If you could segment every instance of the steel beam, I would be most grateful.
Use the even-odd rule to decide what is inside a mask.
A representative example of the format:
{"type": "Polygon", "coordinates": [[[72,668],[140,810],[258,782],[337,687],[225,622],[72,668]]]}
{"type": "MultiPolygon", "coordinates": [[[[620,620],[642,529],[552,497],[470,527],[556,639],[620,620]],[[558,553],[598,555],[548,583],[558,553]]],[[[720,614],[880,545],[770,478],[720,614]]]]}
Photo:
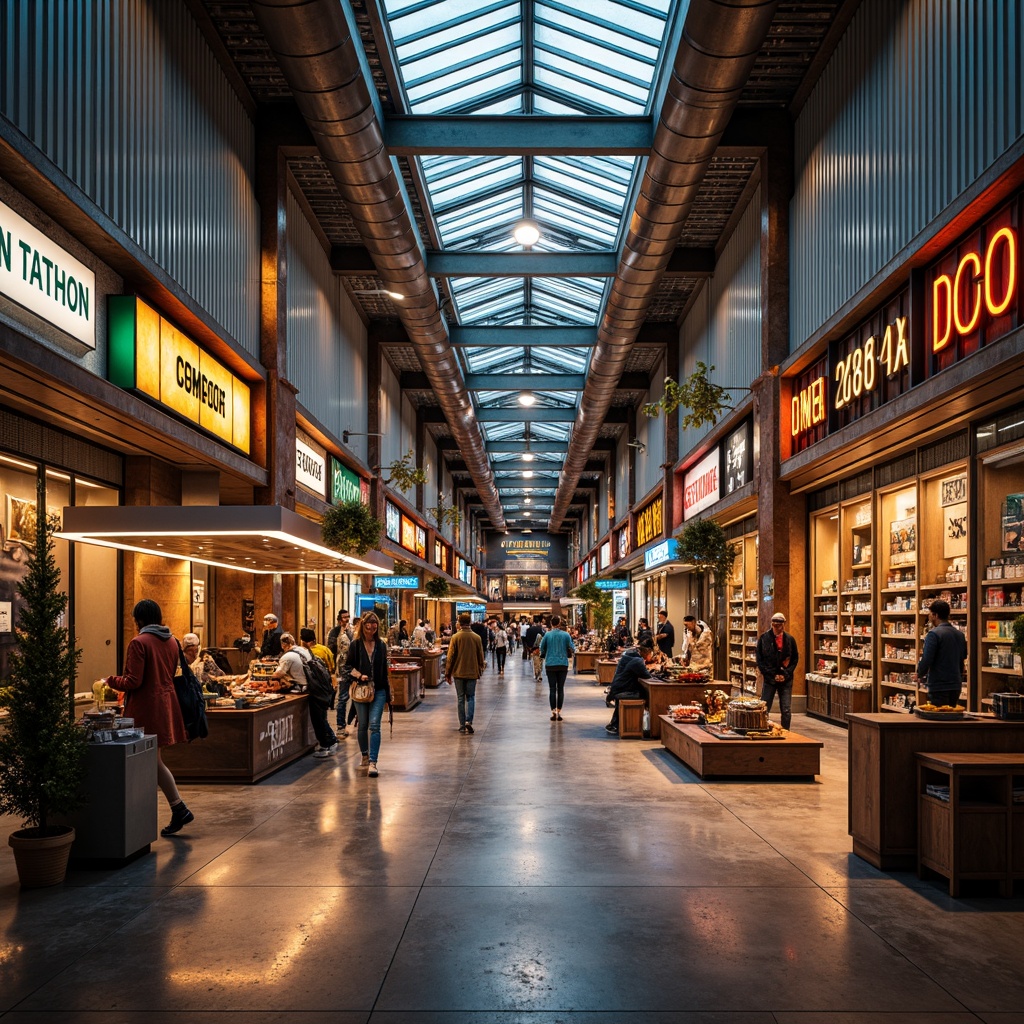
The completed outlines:
{"type": "Polygon", "coordinates": [[[647,155],[652,147],[654,125],[651,117],[602,116],[581,116],[573,117],[536,115],[476,116],[395,116],[385,119],[384,140],[388,153],[393,156],[454,155],[627,155],[647,155]]]}
{"type": "Polygon", "coordinates": [[[521,277],[615,277],[619,264],[619,256],[614,250],[584,253],[514,252],[509,253],[432,251],[426,253],[427,273],[434,277],[485,277],[492,278],[521,277]]]}
{"type": "Polygon", "coordinates": [[[593,345],[596,337],[596,327],[495,327],[451,327],[450,332],[451,344],[456,347],[519,347],[533,345],[548,347],[587,347],[593,345]]]}
{"type": "Polygon", "coordinates": [[[558,374],[468,373],[466,377],[466,387],[471,391],[536,391],[582,391],[586,381],[586,374],[558,374]]]}

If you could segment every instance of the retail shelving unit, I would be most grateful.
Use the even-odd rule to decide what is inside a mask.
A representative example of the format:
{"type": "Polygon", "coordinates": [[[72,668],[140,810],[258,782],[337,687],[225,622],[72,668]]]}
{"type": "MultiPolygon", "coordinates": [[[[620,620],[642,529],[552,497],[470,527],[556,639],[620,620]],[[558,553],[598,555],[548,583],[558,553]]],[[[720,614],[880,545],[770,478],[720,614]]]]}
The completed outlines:
{"type": "Polygon", "coordinates": [[[736,539],[737,554],[728,588],[728,667],[730,683],[734,689],[753,693],[757,691],[756,648],[758,633],[758,583],[757,532],[736,539]]]}

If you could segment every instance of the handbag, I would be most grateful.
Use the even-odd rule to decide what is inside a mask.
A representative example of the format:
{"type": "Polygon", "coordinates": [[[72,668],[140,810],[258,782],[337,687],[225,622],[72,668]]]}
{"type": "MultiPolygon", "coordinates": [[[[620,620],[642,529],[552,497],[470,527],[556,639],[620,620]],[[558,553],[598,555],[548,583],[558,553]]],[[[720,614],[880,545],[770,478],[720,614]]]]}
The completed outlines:
{"type": "Polygon", "coordinates": [[[349,696],[352,701],[358,703],[371,703],[374,698],[375,690],[372,680],[360,680],[351,682],[349,689],[349,696]]]}
{"type": "Polygon", "coordinates": [[[174,687],[189,742],[197,738],[201,739],[208,737],[208,727],[205,700],[202,695],[202,688],[186,659],[179,642],[179,657],[180,673],[174,677],[174,687]]]}

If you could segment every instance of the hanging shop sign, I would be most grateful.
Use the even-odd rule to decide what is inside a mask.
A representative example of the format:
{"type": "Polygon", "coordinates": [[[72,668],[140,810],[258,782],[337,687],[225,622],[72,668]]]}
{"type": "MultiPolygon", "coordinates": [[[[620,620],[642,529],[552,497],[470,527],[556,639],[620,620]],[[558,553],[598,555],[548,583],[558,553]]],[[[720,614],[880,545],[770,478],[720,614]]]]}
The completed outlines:
{"type": "Polygon", "coordinates": [[[1019,226],[1024,209],[1024,198],[1018,197],[963,238],[928,269],[925,276],[925,346],[927,375],[933,375],[1016,329],[1022,322],[1022,298],[1020,284],[1019,226]]]}
{"type": "Polygon", "coordinates": [[[416,554],[422,559],[426,560],[426,532],[424,527],[416,524],[415,533],[415,544],[416,554]]]}
{"type": "Polygon", "coordinates": [[[358,501],[364,504],[369,504],[369,482],[360,477],[337,459],[333,455],[330,459],[331,485],[331,502],[336,505],[351,501],[358,501]]]}
{"type": "Polygon", "coordinates": [[[250,448],[250,389],[247,385],[149,306],[133,296],[114,296],[109,299],[109,354],[108,379],[119,388],[139,391],[171,411],[248,455],[250,448]]]}
{"type": "Polygon", "coordinates": [[[484,606],[478,602],[474,601],[456,601],[456,613],[468,612],[471,613],[479,613],[484,610],[484,606]]]}
{"type": "Polygon", "coordinates": [[[618,560],[622,559],[630,552],[630,532],[628,527],[622,527],[617,533],[617,542],[618,560]]]}
{"type": "Polygon", "coordinates": [[[600,590],[612,591],[619,590],[627,590],[629,586],[629,581],[625,579],[602,579],[595,582],[595,586],[600,590]]]}
{"type": "Polygon", "coordinates": [[[459,580],[465,582],[467,566],[465,560],[460,556],[459,556],[456,563],[457,567],[456,576],[459,580]]]}
{"type": "Polygon", "coordinates": [[[662,536],[664,531],[664,508],[663,497],[659,495],[647,505],[637,514],[635,527],[636,537],[635,547],[641,547],[662,536]]]}
{"type": "Polygon", "coordinates": [[[374,587],[378,589],[411,589],[415,590],[419,585],[419,577],[415,576],[392,576],[383,575],[379,576],[374,576],[374,587]]]}
{"type": "Polygon", "coordinates": [[[326,497],[326,457],[296,437],[296,483],[321,497],[326,497]]]}
{"type": "Polygon", "coordinates": [[[645,570],[653,569],[660,565],[678,558],[678,542],[674,539],[667,539],[644,552],[644,566],[645,570]]]}
{"type": "Polygon", "coordinates": [[[610,541],[606,541],[601,546],[599,550],[600,567],[602,570],[608,568],[611,563],[611,545],[610,541]]]}
{"type": "Polygon", "coordinates": [[[728,436],[725,443],[725,455],[724,492],[727,496],[742,487],[752,478],[752,421],[748,420],[728,436]]]}
{"type": "Polygon", "coordinates": [[[401,514],[397,506],[389,501],[385,501],[385,534],[388,539],[396,543],[400,543],[401,531],[401,514]]]}
{"type": "Polygon", "coordinates": [[[417,550],[416,523],[406,515],[402,514],[400,521],[400,542],[401,546],[412,553],[416,553],[417,550]]]}
{"type": "Polygon", "coordinates": [[[719,501],[720,497],[720,449],[716,447],[689,471],[684,475],[683,490],[683,517],[684,521],[719,501]]]}
{"type": "Polygon", "coordinates": [[[96,348],[95,325],[95,275],[92,271],[5,204],[0,203],[0,293],[92,349],[96,348]]]}

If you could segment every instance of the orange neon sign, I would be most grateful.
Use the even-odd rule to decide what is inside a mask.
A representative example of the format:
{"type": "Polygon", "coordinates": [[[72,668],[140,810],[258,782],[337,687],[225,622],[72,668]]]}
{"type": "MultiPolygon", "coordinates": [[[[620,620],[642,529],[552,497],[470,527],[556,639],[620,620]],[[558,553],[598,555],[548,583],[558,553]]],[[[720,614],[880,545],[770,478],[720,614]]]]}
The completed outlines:
{"type": "Polygon", "coordinates": [[[939,352],[948,346],[955,336],[968,336],[978,328],[983,310],[991,317],[999,317],[1008,310],[1016,295],[1018,274],[1018,239],[1013,227],[1003,227],[994,233],[988,243],[983,258],[979,251],[969,251],[961,259],[953,277],[946,273],[936,275],[932,287],[932,352],[939,352]],[[1001,297],[995,293],[1002,288],[1001,297]]]}
{"type": "Polygon", "coordinates": [[[826,377],[820,376],[791,398],[791,430],[793,438],[825,421],[827,415],[826,396],[826,377]]]}

